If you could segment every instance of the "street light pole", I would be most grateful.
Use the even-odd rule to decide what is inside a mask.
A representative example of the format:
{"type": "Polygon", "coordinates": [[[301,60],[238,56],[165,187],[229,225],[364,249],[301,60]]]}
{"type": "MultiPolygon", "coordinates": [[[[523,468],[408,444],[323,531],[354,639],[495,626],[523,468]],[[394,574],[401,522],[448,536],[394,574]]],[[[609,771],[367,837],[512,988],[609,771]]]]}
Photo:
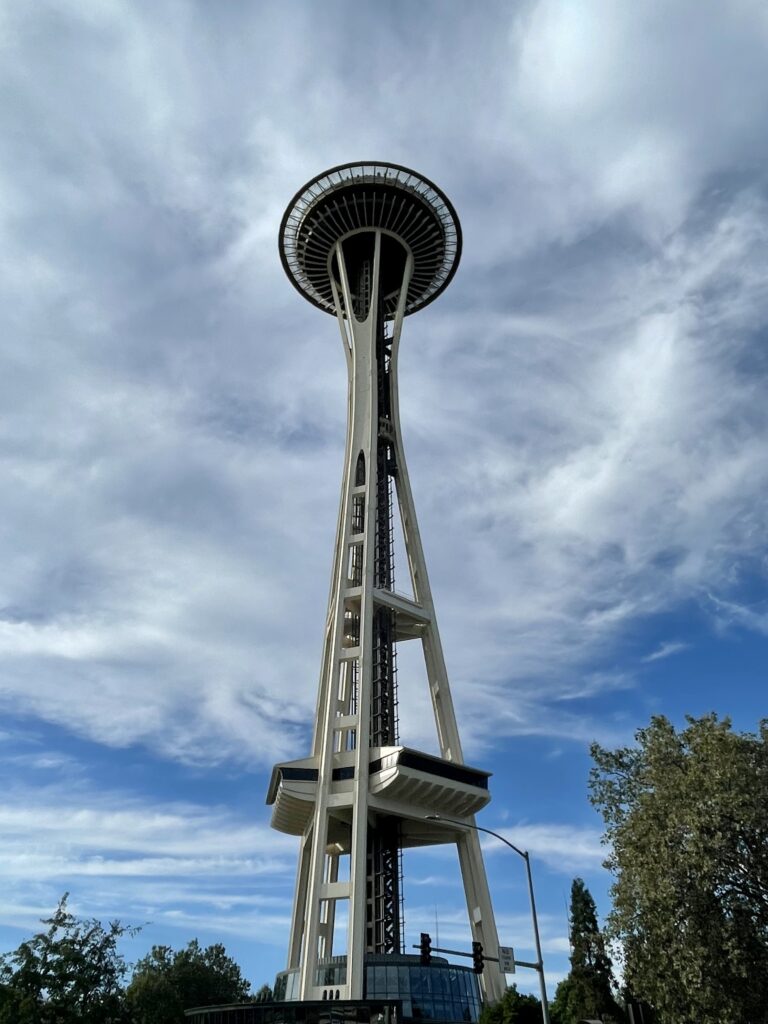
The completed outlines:
{"type": "Polygon", "coordinates": [[[538,924],[535,902],[529,852],[520,849],[503,836],[487,828],[456,819],[434,814],[425,816],[427,820],[440,821],[456,825],[468,829],[489,834],[506,845],[522,858],[525,862],[537,961],[535,967],[539,976],[543,1024],[550,1024],[549,1010],[548,1005],[538,924]]]}

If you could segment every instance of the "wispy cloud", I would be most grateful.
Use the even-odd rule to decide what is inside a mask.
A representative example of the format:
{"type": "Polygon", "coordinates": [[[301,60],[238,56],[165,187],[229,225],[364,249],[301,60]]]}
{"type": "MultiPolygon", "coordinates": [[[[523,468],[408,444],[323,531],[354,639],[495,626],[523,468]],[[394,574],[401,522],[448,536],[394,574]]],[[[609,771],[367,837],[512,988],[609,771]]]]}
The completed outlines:
{"type": "Polygon", "coordinates": [[[667,658],[683,651],[689,649],[690,645],[680,641],[665,641],[656,649],[641,659],[644,663],[649,663],[667,658]]]}
{"type": "Polygon", "coordinates": [[[763,601],[758,607],[750,606],[750,604],[721,598],[711,594],[707,594],[707,599],[713,610],[719,625],[726,628],[736,626],[763,634],[768,634],[768,613],[765,609],[763,601]]]}
{"type": "Polygon", "coordinates": [[[170,926],[188,929],[187,939],[202,928],[245,937],[252,936],[257,919],[262,930],[268,922],[281,933],[286,929],[291,900],[295,842],[222,808],[141,799],[127,792],[81,785],[74,791],[57,784],[34,788],[14,787],[0,802],[0,828],[4,850],[0,873],[6,893],[14,894],[4,908],[3,925],[32,928],[66,889],[74,890],[72,905],[76,913],[170,926]]]}
{"type": "MultiPolygon", "coordinates": [[[[66,13],[72,48],[58,46],[58,6],[43,4],[6,15],[5,107],[3,307],[14,349],[4,376],[5,582],[0,601],[0,700],[112,746],[145,743],[169,757],[205,763],[224,759],[268,763],[300,747],[312,708],[343,438],[344,368],[331,322],[298,304],[282,278],[273,243],[283,205],[293,186],[339,158],[338,117],[358,125],[357,146],[444,173],[466,228],[464,267],[442,305],[407,327],[402,372],[404,429],[449,660],[471,748],[499,733],[602,734],[599,720],[580,725],[560,709],[541,715],[541,706],[575,693],[597,700],[619,677],[598,667],[637,620],[724,585],[735,562],[759,558],[767,428],[762,389],[747,369],[751,339],[764,321],[766,210],[754,177],[726,180],[729,166],[759,166],[764,112],[762,17],[749,7],[698,15],[685,43],[695,91],[680,83],[676,39],[686,2],[633,11],[541,0],[514,12],[498,4],[472,32],[486,56],[482,81],[462,39],[463,14],[428,27],[442,41],[433,54],[398,38],[397,61],[380,64],[376,89],[347,89],[349,24],[306,8],[298,24],[268,10],[228,15],[178,8],[172,31],[135,5],[84,6],[66,13]],[[421,108],[408,97],[443,82],[425,133],[421,108]],[[456,132],[482,161],[456,161],[456,132]],[[448,82],[437,53],[458,61],[448,82]],[[302,68],[311,66],[314,88],[306,91],[302,68]],[[728,103],[711,82],[728,83],[728,103]]],[[[375,16],[365,5],[348,11],[359,28],[375,16]]],[[[396,29],[376,14],[377,38],[384,40],[396,29]]]]}
{"type": "MultiPolygon", "coordinates": [[[[621,708],[643,698],[644,664],[663,662],[689,642],[677,619],[637,655],[637,628],[693,605],[718,628],[768,634],[758,579],[764,580],[768,425],[765,389],[768,120],[768,21],[762,4],[703,5],[693,0],[652,0],[641,5],[487,0],[483,18],[457,4],[436,19],[430,4],[240,5],[171,4],[166,19],[151,4],[42,1],[2,11],[0,186],[1,483],[0,708],[30,735],[0,749],[8,784],[0,807],[6,922],[33,927],[72,880],[77,911],[178,924],[185,936],[208,925],[232,936],[285,936],[295,868],[293,843],[252,824],[256,813],[97,784],[72,752],[84,740],[113,752],[139,747],[166,764],[194,765],[208,781],[306,752],[313,713],[344,438],[345,367],[334,323],[299,301],[283,276],[274,245],[283,208],[295,188],[324,167],[371,154],[415,167],[438,181],[455,202],[464,228],[463,266],[442,301],[406,324],[401,357],[401,401],[405,442],[466,755],[504,760],[508,737],[552,741],[567,772],[576,745],[625,743],[636,724],[621,708]],[[48,725],[68,739],[65,753],[45,738],[48,725]]],[[[504,832],[555,873],[588,872],[601,862],[599,835],[588,827],[530,822],[530,804],[517,804],[504,832]]],[[[428,691],[419,658],[402,646],[399,695],[403,740],[434,750],[428,691]]],[[[562,958],[563,922],[550,915],[544,947],[562,958]]],[[[416,893],[430,895],[440,855],[417,873],[416,893]]],[[[525,923],[509,917],[503,929],[525,943],[525,923]]]]}
{"type": "MultiPolygon", "coordinates": [[[[499,828],[499,833],[520,849],[527,850],[533,857],[546,863],[549,867],[569,875],[575,872],[593,870],[601,864],[605,857],[605,851],[601,844],[601,833],[595,829],[550,823],[523,823],[509,828],[499,828]]],[[[486,856],[503,852],[504,848],[496,841],[483,839],[482,845],[486,856]]]]}

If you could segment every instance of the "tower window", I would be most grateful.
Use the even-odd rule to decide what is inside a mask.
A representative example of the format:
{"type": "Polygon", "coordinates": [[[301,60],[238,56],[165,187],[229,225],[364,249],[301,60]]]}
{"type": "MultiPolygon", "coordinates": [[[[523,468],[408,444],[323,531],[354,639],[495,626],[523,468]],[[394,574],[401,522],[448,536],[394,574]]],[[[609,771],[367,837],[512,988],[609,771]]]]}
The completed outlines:
{"type": "Polygon", "coordinates": [[[355,486],[364,486],[366,481],[365,459],[364,454],[361,450],[357,459],[355,475],[355,486]]]}

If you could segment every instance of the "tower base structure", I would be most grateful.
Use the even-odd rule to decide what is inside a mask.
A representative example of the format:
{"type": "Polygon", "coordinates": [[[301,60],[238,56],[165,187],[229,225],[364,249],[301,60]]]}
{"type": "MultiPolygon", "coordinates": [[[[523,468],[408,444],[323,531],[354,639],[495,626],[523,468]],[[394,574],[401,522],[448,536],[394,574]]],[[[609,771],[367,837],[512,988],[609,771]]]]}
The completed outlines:
{"type": "Polygon", "coordinates": [[[345,967],[340,956],[322,967],[328,985],[328,999],[308,1001],[298,999],[299,971],[286,971],[278,974],[274,990],[276,1001],[190,1009],[185,1012],[191,1024],[342,1024],[398,1024],[411,1021],[454,1022],[458,1024],[474,1024],[478,1019],[481,1007],[481,997],[477,976],[471,968],[455,965],[440,957],[434,957],[428,966],[421,966],[419,956],[370,956],[365,962],[365,997],[360,1000],[341,999],[339,988],[333,989],[334,981],[341,983],[345,967]]]}
{"type": "Polygon", "coordinates": [[[195,1008],[184,1011],[189,1024],[396,1024],[403,1019],[401,1004],[397,1001],[348,1000],[344,1002],[310,1001],[285,1003],[265,1002],[195,1008]]]}
{"type": "MultiPolygon", "coordinates": [[[[419,956],[370,954],[364,960],[364,1000],[373,1004],[383,1001],[398,1005],[399,1020],[427,1020],[446,1022],[476,1022],[481,1008],[481,999],[478,977],[470,967],[455,965],[440,957],[434,957],[428,966],[421,965],[419,956]]],[[[327,983],[328,998],[333,1001],[339,1001],[341,989],[333,984],[343,985],[346,969],[345,957],[337,957],[320,968],[327,983]]],[[[278,973],[275,985],[275,997],[282,1000],[298,998],[298,970],[278,973]]]]}

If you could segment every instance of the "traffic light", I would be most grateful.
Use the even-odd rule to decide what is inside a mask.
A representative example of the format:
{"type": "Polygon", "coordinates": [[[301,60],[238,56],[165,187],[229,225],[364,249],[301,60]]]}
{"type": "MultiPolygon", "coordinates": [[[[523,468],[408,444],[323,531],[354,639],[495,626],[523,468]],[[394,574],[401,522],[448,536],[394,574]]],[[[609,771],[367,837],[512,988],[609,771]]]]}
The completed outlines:
{"type": "Polygon", "coordinates": [[[484,969],[483,945],[477,941],[473,941],[472,944],[473,969],[476,974],[482,974],[484,969]]]}
{"type": "Polygon", "coordinates": [[[431,962],[431,936],[427,933],[421,933],[420,938],[420,964],[423,966],[429,966],[431,962]]]}

